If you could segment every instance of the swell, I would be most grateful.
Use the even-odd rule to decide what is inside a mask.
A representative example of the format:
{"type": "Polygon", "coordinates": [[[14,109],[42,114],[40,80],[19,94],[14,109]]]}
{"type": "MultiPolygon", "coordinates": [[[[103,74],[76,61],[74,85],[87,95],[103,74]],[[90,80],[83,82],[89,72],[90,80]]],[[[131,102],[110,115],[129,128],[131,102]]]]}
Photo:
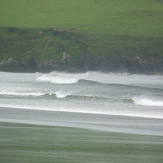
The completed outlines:
{"type": "Polygon", "coordinates": [[[103,85],[115,87],[126,88],[141,88],[145,89],[161,91],[163,90],[162,85],[162,77],[158,76],[155,78],[154,79],[156,83],[155,83],[154,87],[147,83],[146,81],[148,81],[149,84],[152,78],[153,80],[153,76],[133,75],[126,74],[120,73],[119,74],[109,73],[95,72],[97,71],[82,73],[71,73],[59,72],[55,71],[48,74],[40,74],[36,79],[37,82],[46,82],[54,84],[65,85],[99,85],[97,86],[103,85]],[[139,78],[140,78],[140,80],[136,80],[139,78]]]}
{"type": "Polygon", "coordinates": [[[137,89],[141,88],[139,89],[151,90],[155,90],[161,92],[163,91],[163,88],[155,88],[143,86],[134,85],[130,84],[125,84],[111,83],[102,83],[102,82],[87,80],[81,79],[76,83],[74,84],[79,85],[81,84],[86,85],[96,85],[101,86],[99,85],[103,86],[107,86],[110,87],[108,86],[112,87],[117,88],[115,87],[120,88],[127,88],[125,89],[133,88],[137,89]]]}
{"type": "MultiPolygon", "coordinates": [[[[130,89],[128,88],[133,88],[137,89],[138,88],[142,89],[149,90],[163,91],[163,88],[156,88],[149,86],[151,87],[147,87],[146,85],[140,85],[132,84],[132,82],[128,84],[129,83],[121,83],[119,78],[118,80],[118,77],[116,81],[109,81],[109,79],[106,80],[108,81],[104,81],[101,79],[99,79],[103,77],[107,74],[100,73],[97,73],[97,77],[100,74],[102,74],[103,75],[95,78],[96,73],[88,73],[90,72],[83,74],[69,75],[71,74],[61,75],[55,74],[51,75],[51,73],[49,74],[43,75],[37,78],[36,77],[36,81],[43,82],[49,82],[53,84],[70,85],[90,85],[105,86],[112,87],[125,88],[130,89]]],[[[111,76],[110,78],[112,78],[111,76]]]]}

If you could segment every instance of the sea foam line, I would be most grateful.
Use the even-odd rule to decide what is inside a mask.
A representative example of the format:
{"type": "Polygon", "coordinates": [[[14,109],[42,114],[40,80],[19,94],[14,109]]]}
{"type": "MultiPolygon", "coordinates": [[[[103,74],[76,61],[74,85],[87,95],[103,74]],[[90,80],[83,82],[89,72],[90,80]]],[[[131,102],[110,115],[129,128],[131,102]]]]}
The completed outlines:
{"type": "Polygon", "coordinates": [[[15,96],[19,96],[20,97],[21,96],[23,97],[26,96],[24,97],[28,96],[32,96],[36,97],[43,96],[56,96],[58,98],[64,98],[71,95],[72,94],[64,92],[61,90],[54,92],[25,92],[27,93],[21,92],[10,92],[2,91],[1,90],[0,95],[15,96]]]}
{"type": "Polygon", "coordinates": [[[74,94],[70,92],[65,92],[61,90],[57,90],[59,91],[51,92],[25,92],[27,93],[19,92],[10,92],[2,91],[1,90],[0,95],[7,96],[12,96],[25,97],[32,96],[36,97],[45,96],[50,96],[58,98],[68,98],[66,97],[74,98],[78,98],[76,99],[81,98],[94,99],[98,100],[96,99],[104,99],[115,101],[115,100],[117,101],[121,101],[130,102],[133,100],[131,99],[112,99],[108,97],[99,96],[88,94],[84,94],[82,95],[78,94],[74,94]]]}
{"type": "Polygon", "coordinates": [[[39,81],[45,81],[46,83],[46,81],[51,83],[58,84],[73,84],[78,82],[81,78],[73,76],[64,75],[63,77],[63,75],[59,76],[60,75],[55,76],[54,74],[54,76],[50,74],[48,75],[43,75],[37,78],[36,80],[39,81]]]}
{"type": "Polygon", "coordinates": [[[2,91],[1,90],[0,95],[4,95],[17,96],[43,96],[44,94],[45,93],[37,92],[25,92],[27,93],[23,92],[10,92],[2,91]]]}
{"type": "Polygon", "coordinates": [[[121,111],[111,110],[107,112],[105,111],[90,110],[89,108],[85,110],[84,110],[81,108],[76,109],[70,108],[62,108],[56,107],[58,108],[53,107],[49,107],[35,106],[18,105],[6,104],[0,104],[0,107],[3,108],[9,108],[18,109],[33,110],[48,111],[65,112],[76,113],[91,114],[102,115],[119,116],[135,117],[142,118],[146,118],[159,119],[163,119],[163,115],[157,114],[157,115],[152,113],[144,114],[140,112],[135,112],[121,111]]]}

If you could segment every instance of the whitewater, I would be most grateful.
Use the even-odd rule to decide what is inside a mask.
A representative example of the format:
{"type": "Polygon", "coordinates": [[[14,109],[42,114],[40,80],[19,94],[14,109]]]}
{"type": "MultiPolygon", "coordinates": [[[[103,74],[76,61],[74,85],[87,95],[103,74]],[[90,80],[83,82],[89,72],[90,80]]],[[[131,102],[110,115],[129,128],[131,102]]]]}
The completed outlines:
{"type": "Polygon", "coordinates": [[[11,122],[37,124],[63,126],[83,128],[119,132],[156,135],[163,135],[163,76],[159,75],[142,75],[122,73],[117,74],[113,73],[92,72],[80,73],[72,73],[54,71],[50,73],[16,73],[0,72],[0,121],[11,122]]]}

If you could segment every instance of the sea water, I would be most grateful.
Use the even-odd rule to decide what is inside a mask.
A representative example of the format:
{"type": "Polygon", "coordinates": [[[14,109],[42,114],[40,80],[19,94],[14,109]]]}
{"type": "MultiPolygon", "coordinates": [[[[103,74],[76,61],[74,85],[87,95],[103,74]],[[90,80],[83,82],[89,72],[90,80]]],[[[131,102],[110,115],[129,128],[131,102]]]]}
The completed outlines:
{"type": "Polygon", "coordinates": [[[121,74],[96,72],[76,73],[70,73],[54,71],[50,73],[16,73],[0,72],[0,121],[9,122],[23,123],[47,125],[62,126],[69,127],[86,128],[90,129],[117,132],[154,135],[163,135],[163,76],[159,75],[153,75],[121,74]]]}

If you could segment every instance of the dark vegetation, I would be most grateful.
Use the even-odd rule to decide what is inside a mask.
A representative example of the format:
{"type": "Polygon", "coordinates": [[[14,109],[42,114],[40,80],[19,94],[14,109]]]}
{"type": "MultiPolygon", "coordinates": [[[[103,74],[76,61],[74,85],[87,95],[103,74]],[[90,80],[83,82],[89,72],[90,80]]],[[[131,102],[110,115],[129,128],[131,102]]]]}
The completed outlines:
{"type": "Polygon", "coordinates": [[[124,72],[138,73],[151,72],[163,72],[163,39],[156,37],[125,36],[119,36],[99,34],[81,33],[77,31],[71,30],[65,30],[50,28],[52,29],[33,29],[6,27],[0,27],[0,70],[5,71],[17,71],[30,72],[41,71],[64,70],[80,71],[95,70],[107,71],[124,72]],[[64,52],[66,56],[64,59],[64,52]]]}

